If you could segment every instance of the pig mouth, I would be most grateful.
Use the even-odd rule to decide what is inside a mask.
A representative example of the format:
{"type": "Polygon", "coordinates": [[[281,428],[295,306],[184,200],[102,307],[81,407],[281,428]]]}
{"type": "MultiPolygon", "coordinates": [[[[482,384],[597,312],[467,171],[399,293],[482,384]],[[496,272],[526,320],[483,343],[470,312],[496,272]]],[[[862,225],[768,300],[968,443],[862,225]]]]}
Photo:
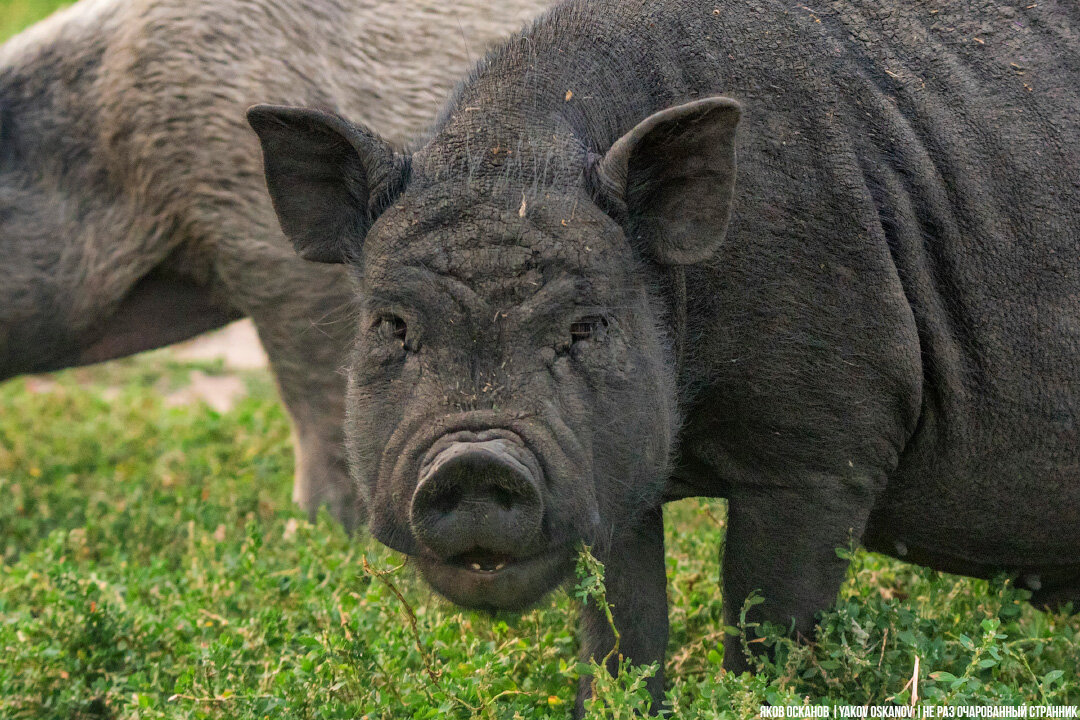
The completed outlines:
{"type": "Polygon", "coordinates": [[[529,557],[521,558],[484,551],[465,552],[444,561],[424,554],[416,559],[423,578],[439,594],[461,606],[489,612],[520,612],[537,603],[567,576],[575,563],[572,545],[565,545],[529,557]]]}
{"type": "Polygon", "coordinates": [[[390,441],[378,452],[370,499],[370,532],[380,542],[411,557],[424,580],[437,593],[458,605],[489,612],[517,612],[532,606],[560,584],[573,571],[578,541],[595,533],[599,521],[598,502],[593,490],[591,455],[553,408],[545,407],[533,412],[508,414],[485,410],[452,415],[418,415],[396,428],[390,441]]]}

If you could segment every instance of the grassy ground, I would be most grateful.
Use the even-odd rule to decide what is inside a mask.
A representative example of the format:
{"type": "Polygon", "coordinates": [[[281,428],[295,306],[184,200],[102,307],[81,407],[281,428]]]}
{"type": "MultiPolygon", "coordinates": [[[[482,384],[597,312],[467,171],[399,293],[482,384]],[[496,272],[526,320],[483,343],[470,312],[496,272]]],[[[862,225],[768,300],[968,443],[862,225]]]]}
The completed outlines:
{"type": "MultiPolygon", "coordinates": [[[[247,392],[232,409],[220,414],[200,404],[173,403],[194,372],[217,376],[221,367],[175,363],[166,352],[149,357],[0,385],[0,718],[293,718],[564,717],[573,697],[576,675],[573,599],[563,591],[523,617],[490,618],[458,610],[430,595],[400,559],[366,538],[350,540],[325,517],[309,526],[288,500],[292,466],[287,424],[267,375],[243,374],[247,392]]],[[[724,652],[740,652],[739,639],[723,642],[717,554],[724,527],[722,503],[689,501],[669,507],[668,530],[672,636],[667,667],[676,717],[750,717],[765,702],[908,703],[915,658],[919,657],[919,697],[942,702],[1080,704],[1080,619],[1034,612],[1007,580],[992,583],[948,577],[863,552],[856,553],[851,578],[812,648],[780,644],[777,663],[755,678],[726,676],[719,669],[724,652]]],[[[632,684],[639,671],[620,684],[607,680],[600,689],[617,702],[593,717],[626,717],[639,700],[632,684]]]]}
{"type": "MultiPolygon", "coordinates": [[[[529,718],[566,717],[576,683],[573,587],[520,617],[491,618],[458,610],[430,595],[400,558],[367,538],[350,539],[324,517],[308,525],[288,500],[293,466],[287,424],[268,377],[259,372],[240,375],[247,392],[231,409],[220,413],[178,398],[195,373],[224,375],[221,366],[178,363],[166,352],[133,360],[0,385],[0,718],[7,720],[90,718],[529,718]]],[[[667,666],[673,712],[679,718],[753,717],[763,703],[840,702],[847,704],[909,703],[917,659],[919,699],[940,704],[1080,704],[1080,619],[1035,612],[1006,578],[990,583],[942,575],[858,551],[838,606],[826,616],[813,646],[794,646],[768,631],[760,642],[777,645],[777,660],[754,677],[723,675],[720,666],[724,652],[742,652],[739,638],[723,636],[717,550],[723,538],[724,504],[692,501],[670,506],[667,516],[672,633],[667,666]]],[[[644,703],[639,680],[649,670],[635,669],[617,681],[601,676],[597,689],[608,705],[593,708],[591,717],[627,718],[644,703]]],[[[7,31],[46,13],[55,3],[0,2],[0,29],[7,31]]]]}

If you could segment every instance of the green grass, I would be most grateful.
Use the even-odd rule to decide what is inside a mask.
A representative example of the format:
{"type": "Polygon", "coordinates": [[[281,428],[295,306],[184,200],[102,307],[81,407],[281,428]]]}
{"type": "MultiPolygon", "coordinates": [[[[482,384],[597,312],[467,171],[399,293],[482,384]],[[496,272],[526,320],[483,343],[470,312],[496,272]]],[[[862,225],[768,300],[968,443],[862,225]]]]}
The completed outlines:
{"type": "MultiPolygon", "coordinates": [[[[219,414],[201,405],[170,406],[169,393],[185,384],[193,368],[221,374],[220,366],[179,364],[165,352],[133,360],[0,385],[0,719],[11,720],[90,718],[540,718],[568,716],[577,680],[574,592],[558,592],[531,613],[494,619],[456,609],[430,595],[403,560],[366,537],[350,539],[324,516],[310,526],[288,500],[293,469],[287,422],[266,373],[244,374],[249,393],[232,410],[219,414]]],[[[771,629],[748,629],[746,639],[775,646],[776,659],[755,676],[728,676],[719,669],[725,652],[741,652],[741,639],[723,634],[717,550],[723,539],[724,503],[689,501],[668,507],[668,563],[672,629],[667,665],[670,702],[678,718],[752,718],[763,703],[907,703],[917,657],[920,699],[947,704],[1080,704],[1080,618],[1035,612],[1006,578],[989,583],[947,576],[858,551],[837,606],[825,617],[813,645],[794,645],[771,629]]],[[[599,677],[601,698],[590,717],[627,718],[644,705],[640,668],[616,678],[599,677]]],[[[0,2],[0,34],[41,17],[59,3],[0,2]]],[[[598,587],[587,575],[580,592],[598,587]]]]}
{"type": "MultiPolygon", "coordinates": [[[[0,718],[75,718],[530,718],[565,717],[573,701],[577,672],[573,593],[559,592],[531,613],[494,619],[455,608],[432,596],[401,559],[366,537],[351,540],[325,517],[309,526],[288,499],[293,467],[288,426],[265,373],[245,374],[249,394],[222,415],[202,405],[170,406],[166,399],[193,370],[159,353],[133,360],[0,385],[0,701],[0,718]]],[[[723,537],[723,503],[691,501],[670,506],[667,518],[672,631],[667,667],[676,717],[750,717],[766,702],[906,703],[916,655],[920,662],[920,697],[934,702],[1080,704],[1080,619],[1035,612],[1006,579],[991,583],[947,576],[859,551],[838,606],[825,617],[814,646],[793,645],[770,630],[762,642],[777,645],[777,660],[755,677],[724,675],[719,668],[724,652],[740,652],[740,639],[723,637],[717,549],[723,537]]],[[[611,702],[592,717],[631,717],[630,708],[644,701],[633,670],[618,681],[602,677],[598,688],[611,702]]],[[[203,373],[221,373],[221,367],[201,365],[203,373]]]]}

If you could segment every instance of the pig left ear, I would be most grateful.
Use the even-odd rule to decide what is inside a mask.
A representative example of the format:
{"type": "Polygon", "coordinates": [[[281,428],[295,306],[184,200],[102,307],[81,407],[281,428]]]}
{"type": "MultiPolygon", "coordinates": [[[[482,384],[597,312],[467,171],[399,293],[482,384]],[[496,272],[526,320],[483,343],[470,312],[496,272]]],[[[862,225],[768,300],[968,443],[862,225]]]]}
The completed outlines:
{"type": "Polygon", "coordinates": [[[647,242],[646,252],[663,265],[688,265],[702,262],[712,256],[725,235],[731,211],[736,170],[735,132],[742,113],[739,103],[728,97],[714,97],[677,106],[653,114],[615,142],[603,157],[595,160],[589,168],[593,189],[600,202],[612,208],[627,221],[629,234],[647,242]]]}
{"type": "Polygon", "coordinates": [[[405,186],[409,159],[398,154],[373,132],[333,114],[307,108],[258,105],[248,109],[247,119],[261,140],[267,186],[283,232],[292,241],[297,253],[307,260],[330,263],[348,262],[357,256],[367,233],[377,218],[394,200],[405,186]]]}

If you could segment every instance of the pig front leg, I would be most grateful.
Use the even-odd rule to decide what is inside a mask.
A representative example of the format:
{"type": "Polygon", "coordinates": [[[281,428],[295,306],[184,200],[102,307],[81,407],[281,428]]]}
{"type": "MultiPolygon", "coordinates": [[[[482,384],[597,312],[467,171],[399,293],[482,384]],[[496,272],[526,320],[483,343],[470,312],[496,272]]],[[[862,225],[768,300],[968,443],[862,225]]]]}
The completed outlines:
{"type": "MultiPolygon", "coordinates": [[[[725,624],[738,627],[741,611],[748,596],[756,590],[764,600],[747,613],[748,622],[766,621],[789,627],[794,623],[794,633],[812,639],[817,613],[834,604],[849,562],[837,555],[836,548],[847,548],[860,541],[873,501],[872,493],[851,489],[791,488],[753,488],[734,492],[729,500],[727,528],[723,561],[723,597],[725,624]]],[[[753,669],[738,639],[728,637],[724,659],[725,670],[738,673],[753,669]]]]}
{"type": "MultiPolygon", "coordinates": [[[[666,569],[664,557],[664,533],[662,509],[658,507],[650,512],[638,528],[612,540],[610,549],[599,557],[605,564],[605,587],[615,626],[620,634],[618,651],[608,658],[607,667],[614,674],[618,668],[618,656],[622,655],[637,665],[659,663],[658,671],[648,680],[648,689],[653,699],[651,709],[654,714],[662,707],[664,684],[664,657],[668,636],[668,614],[666,590],[666,569]]],[[[614,646],[615,638],[606,614],[591,601],[582,609],[582,658],[603,662],[614,646]]],[[[580,681],[577,697],[575,717],[584,717],[584,702],[592,696],[592,676],[583,676],[580,681]]]]}

